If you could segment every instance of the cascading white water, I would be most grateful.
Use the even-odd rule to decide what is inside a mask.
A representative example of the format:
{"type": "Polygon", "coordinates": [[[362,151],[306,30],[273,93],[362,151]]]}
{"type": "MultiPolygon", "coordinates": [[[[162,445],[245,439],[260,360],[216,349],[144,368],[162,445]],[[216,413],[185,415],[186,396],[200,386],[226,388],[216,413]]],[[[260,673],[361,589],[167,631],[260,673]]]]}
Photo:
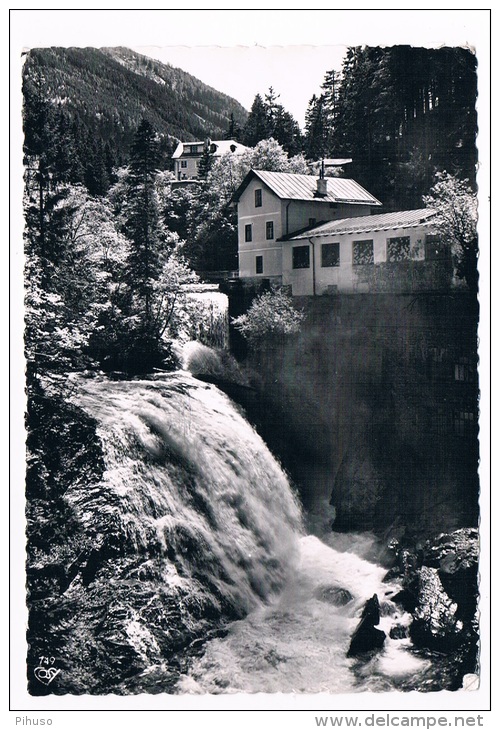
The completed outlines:
{"type": "MultiPolygon", "coordinates": [[[[297,552],[298,535],[301,518],[300,509],[284,474],[259,437],[225,395],[212,386],[200,383],[186,373],[176,373],[153,380],[119,382],[93,381],[81,386],[76,402],[100,423],[99,430],[105,452],[106,469],[104,481],[97,487],[104,510],[116,510],[116,517],[126,529],[128,539],[136,550],[148,550],[155,541],[168,559],[170,580],[179,581],[179,573],[188,578],[196,574],[196,581],[210,585],[238,611],[246,612],[281,586],[297,552]]],[[[83,512],[94,495],[89,491],[68,497],[83,512]]]]}
{"type": "Polygon", "coordinates": [[[228,348],[229,332],[228,299],[227,295],[219,291],[218,286],[207,284],[192,285],[184,288],[190,300],[198,304],[198,312],[197,323],[193,334],[197,340],[215,348],[224,349],[228,348]]]}
{"type": "Polygon", "coordinates": [[[425,670],[430,664],[408,653],[409,641],[386,638],[384,649],[365,664],[346,657],[350,641],[366,599],[377,593],[381,601],[383,615],[379,627],[388,634],[394,622],[404,623],[405,617],[399,616],[390,599],[395,587],[382,583],[383,569],[350,553],[333,549],[313,535],[300,538],[300,559],[296,569],[281,594],[270,606],[260,607],[243,620],[234,623],[226,637],[215,639],[208,644],[204,655],[179,682],[177,691],[206,694],[245,692],[292,693],[348,693],[370,690],[381,691],[393,689],[399,679],[425,670]],[[344,605],[335,605],[339,589],[353,597],[344,605]]]}
{"type": "MultiPolygon", "coordinates": [[[[384,649],[367,665],[353,673],[356,661],[345,656],[365,600],[377,592],[383,608],[382,629],[404,619],[388,601],[396,587],[383,583],[384,569],[340,548],[315,536],[305,534],[299,505],[283,471],[235,405],[214,386],[199,382],[185,371],[144,380],[113,382],[103,378],[79,382],[73,400],[97,421],[104,452],[105,471],[101,483],[69,491],[66,497],[99,546],[112,534],[118,558],[114,559],[112,594],[119,628],[113,630],[133,651],[142,676],[147,677],[170,661],[165,655],[171,650],[184,652],[183,635],[189,639],[208,637],[210,628],[218,624],[228,629],[227,634],[207,641],[202,654],[181,665],[180,678],[167,690],[182,693],[281,692],[345,692],[389,688],[394,678],[426,668],[426,663],[407,652],[408,641],[387,639],[384,649]],[[337,601],[339,590],[346,601],[337,601]]],[[[165,691],[160,670],[154,691],[165,691]]],[[[133,691],[146,691],[139,677],[133,691]]]]}

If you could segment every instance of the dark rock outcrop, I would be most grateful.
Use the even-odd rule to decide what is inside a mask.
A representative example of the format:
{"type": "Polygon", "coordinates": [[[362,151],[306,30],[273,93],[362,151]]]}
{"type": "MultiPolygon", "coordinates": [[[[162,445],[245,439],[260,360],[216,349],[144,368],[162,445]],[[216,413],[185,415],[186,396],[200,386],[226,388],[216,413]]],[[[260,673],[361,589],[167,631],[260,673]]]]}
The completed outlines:
{"type": "Polygon", "coordinates": [[[427,543],[424,549],[424,560],[425,564],[436,568],[442,584],[446,592],[457,605],[457,618],[465,622],[473,621],[477,612],[478,582],[479,537],[477,528],[464,528],[449,534],[442,534],[435,541],[427,543]]]}
{"type": "Polygon", "coordinates": [[[385,633],[375,627],[380,621],[380,606],[378,598],[375,593],[372,598],[367,601],[364,607],[360,621],[352,637],[349,649],[347,653],[347,657],[353,657],[382,647],[386,637],[385,633]]]}
{"type": "Polygon", "coordinates": [[[477,614],[478,592],[478,561],[479,549],[478,530],[474,528],[462,528],[450,533],[444,533],[422,545],[418,545],[412,548],[406,544],[396,549],[397,564],[387,575],[392,579],[399,577],[402,583],[402,590],[392,599],[413,615],[409,633],[416,651],[440,652],[446,665],[448,689],[460,688],[463,675],[477,673],[478,649],[478,629],[477,614]]]}
{"type": "Polygon", "coordinates": [[[425,566],[419,569],[419,587],[417,607],[413,613],[413,621],[410,628],[410,635],[415,645],[439,651],[450,651],[456,648],[460,642],[461,633],[463,626],[456,616],[457,606],[450,598],[443,587],[436,569],[425,566]]]}

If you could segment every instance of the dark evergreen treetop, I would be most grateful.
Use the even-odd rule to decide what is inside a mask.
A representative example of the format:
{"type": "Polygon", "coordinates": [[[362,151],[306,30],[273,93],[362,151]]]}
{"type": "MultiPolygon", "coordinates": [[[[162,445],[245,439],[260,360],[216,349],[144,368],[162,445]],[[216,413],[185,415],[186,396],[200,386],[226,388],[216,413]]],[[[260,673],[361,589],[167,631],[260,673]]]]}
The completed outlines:
{"type": "Polygon", "coordinates": [[[302,135],[299,125],[290,113],[286,111],[282,105],[278,103],[279,97],[271,86],[263,101],[261,94],[256,95],[242,135],[243,143],[251,147],[256,146],[260,141],[272,138],[276,140],[291,157],[302,151],[302,135]]]}
{"type": "Polygon", "coordinates": [[[329,150],[336,156],[353,157],[350,174],[391,208],[418,207],[422,197],[432,186],[435,172],[445,170],[474,181],[477,156],[475,139],[477,130],[476,98],[477,94],[476,59],[472,52],[463,48],[422,49],[405,46],[396,46],[388,48],[358,47],[349,48],[344,61],[341,82],[338,91],[336,114],[329,150]]]}

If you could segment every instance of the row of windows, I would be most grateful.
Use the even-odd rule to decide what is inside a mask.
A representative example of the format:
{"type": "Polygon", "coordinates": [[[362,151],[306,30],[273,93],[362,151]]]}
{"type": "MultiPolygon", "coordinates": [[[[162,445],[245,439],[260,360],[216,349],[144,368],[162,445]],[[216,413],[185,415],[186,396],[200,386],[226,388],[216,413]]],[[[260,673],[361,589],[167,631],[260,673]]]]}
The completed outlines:
{"type": "MultiPolygon", "coordinates": [[[[387,262],[397,262],[411,259],[410,248],[410,237],[387,238],[387,262]]],[[[353,241],[352,250],[352,265],[367,265],[374,264],[374,253],[373,240],[353,241]]],[[[430,260],[448,259],[449,255],[449,247],[444,245],[434,236],[427,236],[425,246],[425,259],[430,260]]],[[[335,267],[340,265],[340,243],[335,243],[321,244],[321,267],[335,267]]],[[[310,268],[310,245],[292,247],[292,268],[297,269],[310,268]]]]}
{"type": "Polygon", "coordinates": [[[446,435],[451,433],[460,436],[476,436],[478,431],[477,414],[473,408],[465,406],[454,409],[451,412],[444,408],[440,408],[429,412],[426,420],[425,427],[430,433],[434,433],[440,435],[446,435]]]}
{"type": "MultiPolygon", "coordinates": [[[[266,240],[274,240],[274,221],[266,221],[266,240]]],[[[252,242],[252,224],[245,224],[245,242],[252,242]]]]}

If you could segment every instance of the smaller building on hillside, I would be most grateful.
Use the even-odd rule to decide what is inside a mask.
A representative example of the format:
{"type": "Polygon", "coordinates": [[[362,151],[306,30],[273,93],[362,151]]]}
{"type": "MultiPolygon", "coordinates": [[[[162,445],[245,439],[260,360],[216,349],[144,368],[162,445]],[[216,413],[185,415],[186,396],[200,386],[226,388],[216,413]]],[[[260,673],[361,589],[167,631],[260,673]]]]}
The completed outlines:
{"type": "Polygon", "coordinates": [[[382,204],[353,179],[315,177],[311,175],[251,170],[234,193],[232,200],[238,209],[238,234],[239,278],[247,281],[267,279],[281,283],[283,273],[282,252],[284,240],[292,234],[316,226],[322,222],[370,214],[372,207],[378,207],[382,204]]]}
{"type": "Polygon", "coordinates": [[[333,221],[282,238],[282,284],[290,286],[294,296],[305,296],[344,293],[403,293],[444,291],[454,285],[452,261],[450,247],[440,241],[433,228],[435,213],[431,208],[356,217],[333,221]]]}
{"type": "Polygon", "coordinates": [[[240,155],[249,148],[233,140],[217,140],[213,141],[208,139],[204,141],[180,142],[172,156],[174,163],[174,172],[176,181],[186,181],[198,179],[200,162],[204,154],[207,150],[212,157],[220,157],[225,154],[231,154],[240,155]]]}

